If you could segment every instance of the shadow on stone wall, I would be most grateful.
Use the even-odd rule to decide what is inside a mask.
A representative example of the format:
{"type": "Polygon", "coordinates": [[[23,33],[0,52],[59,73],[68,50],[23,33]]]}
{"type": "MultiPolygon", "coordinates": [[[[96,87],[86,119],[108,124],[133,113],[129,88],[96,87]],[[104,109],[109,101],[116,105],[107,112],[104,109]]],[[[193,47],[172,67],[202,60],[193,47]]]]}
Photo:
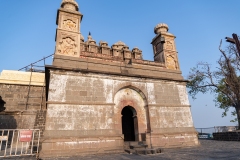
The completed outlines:
{"type": "Polygon", "coordinates": [[[17,123],[15,117],[11,115],[0,115],[0,129],[17,129],[17,123]]]}
{"type": "Polygon", "coordinates": [[[2,98],[0,95],[0,112],[4,111],[6,108],[4,106],[6,103],[2,98]]]}
{"type": "MultiPolygon", "coordinates": [[[[9,115],[5,113],[1,114],[0,115],[0,129],[17,129],[17,123],[15,117],[13,115],[9,115]]],[[[0,95],[0,112],[1,112],[5,111],[6,107],[3,106],[7,103],[2,99],[2,98],[0,95]]]]}
{"type": "MultiPolygon", "coordinates": [[[[3,106],[7,103],[2,99],[1,95],[0,97],[0,135],[8,136],[8,142],[11,142],[14,132],[13,130],[7,130],[10,129],[17,129],[17,123],[15,117],[13,115],[9,115],[4,112],[6,108],[6,107],[3,106]]],[[[6,145],[7,141],[2,141],[1,144],[1,151],[4,150],[6,145]]],[[[8,149],[11,146],[7,146],[8,149]]]]}

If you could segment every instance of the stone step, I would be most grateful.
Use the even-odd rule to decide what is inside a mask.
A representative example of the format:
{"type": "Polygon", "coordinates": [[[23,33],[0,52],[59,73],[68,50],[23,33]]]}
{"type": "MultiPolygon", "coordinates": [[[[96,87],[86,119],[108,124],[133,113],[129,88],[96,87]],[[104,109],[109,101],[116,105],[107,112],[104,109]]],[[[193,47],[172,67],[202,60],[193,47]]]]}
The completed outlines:
{"type": "Polygon", "coordinates": [[[143,148],[141,147],[145,148],[146,147],[141,145],[147,145],[145,141],[125,141],[124,144],[124,148],[126,149],[130,149],[131,148],[132,149],[135,145],[136,147],[134,148],[143,148]]]}
{"type": "Polygon", "coordinates": [[[140,144],[138,145],[130,145],[130,149],[145,149],[149,146],[145,144],[140,144]]]}
{"type": "Polygon", "coordinates": [[[124,144],[126,145],[130,145],[128,146],[133,145],[139,145],[146,144],[146,141],[125,141],[124,144]]]}
{"type": "Polygon", "coordinates": [[[159,154],[163,152],[163,149],[159,148],[142,148],[140,149],[125,149],[126,152],[130,154],[139,154],[137,155],[145,154],[143,155],[152,154],[159,154]]]}
{"type": "Polygon", "coordinates": [[[146,141],[125,141],[124,144],[124,148],[127,153],[132,154],[146,154],[144,155],[151,154],[157,154],[162,153],[163,149],[159,148],[148,148],[148,144],[147,146],[146,141]]]}

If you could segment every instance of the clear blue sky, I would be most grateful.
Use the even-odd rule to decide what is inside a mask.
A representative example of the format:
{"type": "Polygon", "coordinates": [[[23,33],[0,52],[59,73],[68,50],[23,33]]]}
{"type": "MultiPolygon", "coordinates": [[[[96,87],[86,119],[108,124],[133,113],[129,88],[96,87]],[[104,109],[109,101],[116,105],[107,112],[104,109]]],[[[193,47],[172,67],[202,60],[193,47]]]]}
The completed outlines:
{"type": "MultiPolygon", "coordinates": [[[[153,30],[156,25],[163,22],[168,24],[170,32],[176,36],[176,44],[179,55],[180,66],[184,77],[188,75],[190,68],[195,66],[196,62],[207,61],[215,66],[217,59],[220,54],[218,48],[220,40],[227,36],[231,36],[232,32],[240,35],[240,23],[239,19],[240,15],[240,1],[238,0],[173,0],[78,0],[80,11],[84,16],[81,25],[81,32],[86,39],[89,31],[91,31],[93,39],[97,41],[103,40],[108,42],[110,47],[114,43],[120,40],[124,42],[131,48],[137,46],[142,50],[144,59],[153,60],[153,52],[150,42],[155,35],[153,30]]],[[[37,60],[54,53],[55,45],[56,17],[57,10],[60,6],[62,0],[0,0],[0,36],[0,53],[1,57],[0,66],[0,70],[17,70],[37,60]]],[[[213,100],[213,95],[198,95],[196,101],[190,100],[195,127],[207,127],[227,125],[235,125],[229,122],[233,118],[229,116],[226,118],[221,118],[221,110],[215,107],[213,100]]]]}

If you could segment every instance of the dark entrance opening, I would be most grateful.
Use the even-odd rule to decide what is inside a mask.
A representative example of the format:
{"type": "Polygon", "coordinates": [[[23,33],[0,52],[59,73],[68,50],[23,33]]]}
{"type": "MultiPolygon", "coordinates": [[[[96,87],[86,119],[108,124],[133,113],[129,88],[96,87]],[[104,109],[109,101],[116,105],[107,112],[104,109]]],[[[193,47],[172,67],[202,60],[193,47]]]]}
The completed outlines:
{"type": "Polygon", "coordinates": [[[137,123],[136,116],[136,112],[134,108],[129,106],[127,106],[123,108],[122,113],[122,132],[124,135],[124,141],[135,141],[135,129],[137,129],[137,124],[134,123],[137,123]]]}

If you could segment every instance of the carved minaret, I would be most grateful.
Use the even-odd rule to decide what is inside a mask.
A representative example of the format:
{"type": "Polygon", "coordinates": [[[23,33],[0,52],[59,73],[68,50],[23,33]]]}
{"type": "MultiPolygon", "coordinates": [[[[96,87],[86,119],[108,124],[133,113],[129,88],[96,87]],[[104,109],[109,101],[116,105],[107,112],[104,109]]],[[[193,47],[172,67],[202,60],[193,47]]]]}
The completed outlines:
{"type": "Polygon", "coordinates": [[[56,43],[55,54],[66,56],[68,56],[79,57],[81,48],[80,47],[80,41],[81,37],[80,32],[80,23],[82,19],[82,14],[78,11],[79,9],[77,2],[74,0],[63,0],[61,4],[61,8],[58,10],[57,19],[57,23],[58,27],[56,33],[56,43]]]}
{"type": "Polygon", "coordinates": [[[179,70],[179,66],[177,53],[174,40],[176,37],[172,34],[168,32],[168,25],[163,23],[159,23],[155,28],[154,31],[156,35],[152,41],[153,48],[154,54],[154,61],[158,62],[163,63],[165,64],[166,68],[174,70],[179,70]]]}

